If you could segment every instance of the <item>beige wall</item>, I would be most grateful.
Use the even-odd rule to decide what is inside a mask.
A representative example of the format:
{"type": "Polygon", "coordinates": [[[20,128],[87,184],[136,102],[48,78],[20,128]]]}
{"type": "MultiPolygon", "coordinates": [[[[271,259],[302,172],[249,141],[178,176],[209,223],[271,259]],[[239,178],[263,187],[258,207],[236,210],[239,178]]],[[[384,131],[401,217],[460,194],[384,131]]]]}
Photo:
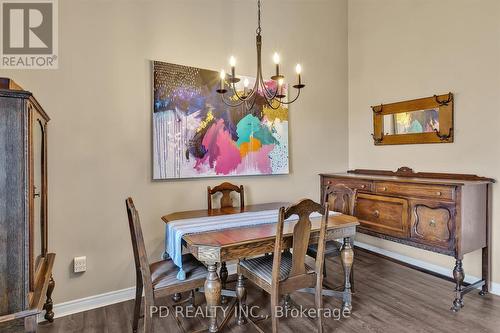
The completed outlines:
{"type": "MultiPolygon", "coordinates": [[[[308,86],[300,100],[290,108],[291,175],[287,176],[243,177],[229,179],[247,186],[248,203],[295,199],[307,196],[318,199],[318,172],[344,171],[348,167],[394,169],[405,164],[419,170],[465,172],[500,178],[498,132],[500,101],[500,2],[493,0],[348,0],[289,0],[265,0],[263,22],[265,72],[271,73],[271,54],[276,48],[284,55],[284,64],[290,71],[297,60],[303,63],[308,86]],[[455,94],[456,143],[451,144],[374,147],[371,139],[372,123],[370,105],[443,93],[452,90],[455,94]]],[[[132,257],[124,207],[125,196],[133,196],[140,211],[151,259],[157,259],[163,247],[163,226],[158,217],[173,210],[199,208],[205,206],[205,187],[224,180],[216,179],[151,182],[151,86],[150,59],[215,69],[225,66],[230,53],[237,55],[242,73],[252,75],[255,65],[254,33],[255,19],[255,2],[242,0],[114,1],[60,1],[60,69],[55,71],[1,71],[0,75],[12,77],[27,89],[33,91],[52,118],[49,135],[50,153],[50,246],[58,255],[55,270],[57,303],[128,287],[134,284],[132,257]],[[79,255],[88,256],[88,272],[78,276],[71,273],[72,258],[79,255]]],[[[452,262],[449,258],[361,235],[359,240],[451,268],[452,262]]],[[[466,273],[479,275],[479,253],[473,253],[465,258],[466,273]]],[[[500,199],[494,186],[494,238],[499,236],[500,199]]],[[[494,266],[494,280],[500,283],[500,267],[494,266]]],[[[494,260],[498,258],[499,244],[494,243],[494,260]]]]}
{"type": "MultiPolygon", "coordinates": [[[[123,200],[129,195],[133,196],[140,211],[150,259],[158,258],[163,247],[163,227],[160,216],[176,210],[203,208],[206,204],[206,186],[222,182],[223,178],[215,179],[151,182],[151,85],[150,60],[159,60],[217,70],[226,65],[230,54],[237,55],[242,73],[253,75],[255,67],[255,49],[256,1],[209,0],[145,1],[59,1],[60,69],[53,71],[0,71],[0,76],[9,76],[34,93],[52,118],[49,134],[50,248],[57,253],[55,303],[130,287],[135,283],[131,247],[123,200]],[[88,271],[79,277],[71,273],[72,257],[87,255],[88,271]]],[[[291,174],[286,176],[244,177],[229,180],[247,186],[247,202],[254,203],[310,197],[318,200],[319,192],[318,172],[341,171],[347,169],[347,0],[263,0],[263,24],[265,73],[271,73],[272,53],[276,48],[283,54],[284,66],[291,75],[296,61],[303,62],[303,76],[308,86],[303,95],[290,109],[291,174]]]]}
{"type": "MultiPolygon", "coordinates": [[[[349,85],[349,168],[368,168],[393,169],[405,165],[420,171],[454,172],[473,173],[500,179],[500,149],[498,134],[500,118],[500,0],[348,0],[349,85]],[[373,131],[371,105],[428,96],[451,91],[455,94],[455,144],[384,146],[375,147],[370,135],[373,131]]],[[[436,264],[452,268],[453,259],[366,236],[358,236],[359,240],[436,264]]],[[[500,197],[495,184],[493,196],[493,269],[494,281],[500,282],[500,268],[498,259],[500,255],[500,197]]],[[[466,256],[464,262],[466,273],[480,276],[480,251],[466,256]]]]}

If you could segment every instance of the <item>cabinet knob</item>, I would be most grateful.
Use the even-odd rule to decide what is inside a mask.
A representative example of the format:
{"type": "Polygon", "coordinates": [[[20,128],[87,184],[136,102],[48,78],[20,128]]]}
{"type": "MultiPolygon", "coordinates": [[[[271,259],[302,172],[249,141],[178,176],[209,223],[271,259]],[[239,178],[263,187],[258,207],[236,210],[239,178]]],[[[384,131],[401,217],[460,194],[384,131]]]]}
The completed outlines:
{"type": "Polygon", "coordinates": [[[433,219],[432,218],[429,222],[429,226],[434,227],[436,226],[436,221],[433,219]]]}
{"type": "Polygon", "coordinates": [[[362,184],[364,185],[361,185],[361,188],[364,189],[366,188],[366,185],[362,184]]]}
{"type": "Polygon", "coordinates": [[[381,187],[382,191],[387,191],[387,187],[382,187],[382,189],[381,187]]]}
{"type": "Polygon", "coordinates": [[[376,209],[373,213],[373,215],[375,218],[379,218],[380,214],[381,213],[377,210],[376,209]]]}
{"type": "Polygon", "coordinates": [[[330,185],[333,183],[330,181],[328,181],[327,184],[330,185]]]}
{"type": "Polygon", "coordinates": [[[437,196],[441,196],[442,194],[442,192],[438,191],[436,193],[437,196]]]}

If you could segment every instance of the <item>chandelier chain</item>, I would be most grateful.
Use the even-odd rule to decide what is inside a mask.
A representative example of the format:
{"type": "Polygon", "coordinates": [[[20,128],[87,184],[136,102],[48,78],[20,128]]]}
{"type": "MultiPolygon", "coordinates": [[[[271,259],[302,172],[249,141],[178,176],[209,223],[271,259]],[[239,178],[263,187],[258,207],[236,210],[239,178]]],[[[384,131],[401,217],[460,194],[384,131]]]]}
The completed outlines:
{"type": "Polygon", "coordinates": [[[258,28],[256,30],[257,35],[260,35],[262,30],[261,27],[261,2],[262,1],[258,0],[258,28]]]}

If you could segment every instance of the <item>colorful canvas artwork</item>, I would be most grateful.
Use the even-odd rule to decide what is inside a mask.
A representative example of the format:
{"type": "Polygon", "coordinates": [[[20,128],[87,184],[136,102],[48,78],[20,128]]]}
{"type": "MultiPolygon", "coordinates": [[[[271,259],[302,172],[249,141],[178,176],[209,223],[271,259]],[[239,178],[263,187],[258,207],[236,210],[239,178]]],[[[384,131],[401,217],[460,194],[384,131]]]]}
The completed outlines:
{"type": "MultiPolygon", "coordinates": [[[[219,86],[219,73],[215,71],[155,61],[153,62],[154,92],[153,121],[153,179],[159,179],[251,175],[287,174],[289,170],[288,139],[288,108],[282,107],[275,110],[267,106],[261,92],[257,96],[254,106],[249,111],[243,105],[233,109],[224,104],[216,90],[219,86]]],[[[248,78],[251,87],[256,79],[242,76],[242,80],[237,85],[237,89],[243,91],[243,79],[248,78]]],[[[276,83],[269,80],[265,85],[274,91],[276,83]]],[[[227,99],[235,98],[228,93],[227,99]]]]}

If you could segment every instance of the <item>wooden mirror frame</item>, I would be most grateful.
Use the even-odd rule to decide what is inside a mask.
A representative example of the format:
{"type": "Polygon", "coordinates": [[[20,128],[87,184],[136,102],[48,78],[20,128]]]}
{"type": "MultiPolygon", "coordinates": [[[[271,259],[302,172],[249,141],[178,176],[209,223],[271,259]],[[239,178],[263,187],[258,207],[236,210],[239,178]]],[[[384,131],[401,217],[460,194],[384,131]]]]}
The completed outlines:
{"type": "Polygon", "coordinates": [[[452,143],[454,139],[453,116],[453,95],[450,91],[450,93],[423,98],[387,104],[381,104],[376,106],[372,106],[374,131],[372,135],[375,145],[421,144],[426,143],[452,143]],[[384,115],[388,115],[423,110],[433,109],[439,107],[439,131],[422,133],[398,134],[392,134],[390,135],[384,134],[384,115]]]}

